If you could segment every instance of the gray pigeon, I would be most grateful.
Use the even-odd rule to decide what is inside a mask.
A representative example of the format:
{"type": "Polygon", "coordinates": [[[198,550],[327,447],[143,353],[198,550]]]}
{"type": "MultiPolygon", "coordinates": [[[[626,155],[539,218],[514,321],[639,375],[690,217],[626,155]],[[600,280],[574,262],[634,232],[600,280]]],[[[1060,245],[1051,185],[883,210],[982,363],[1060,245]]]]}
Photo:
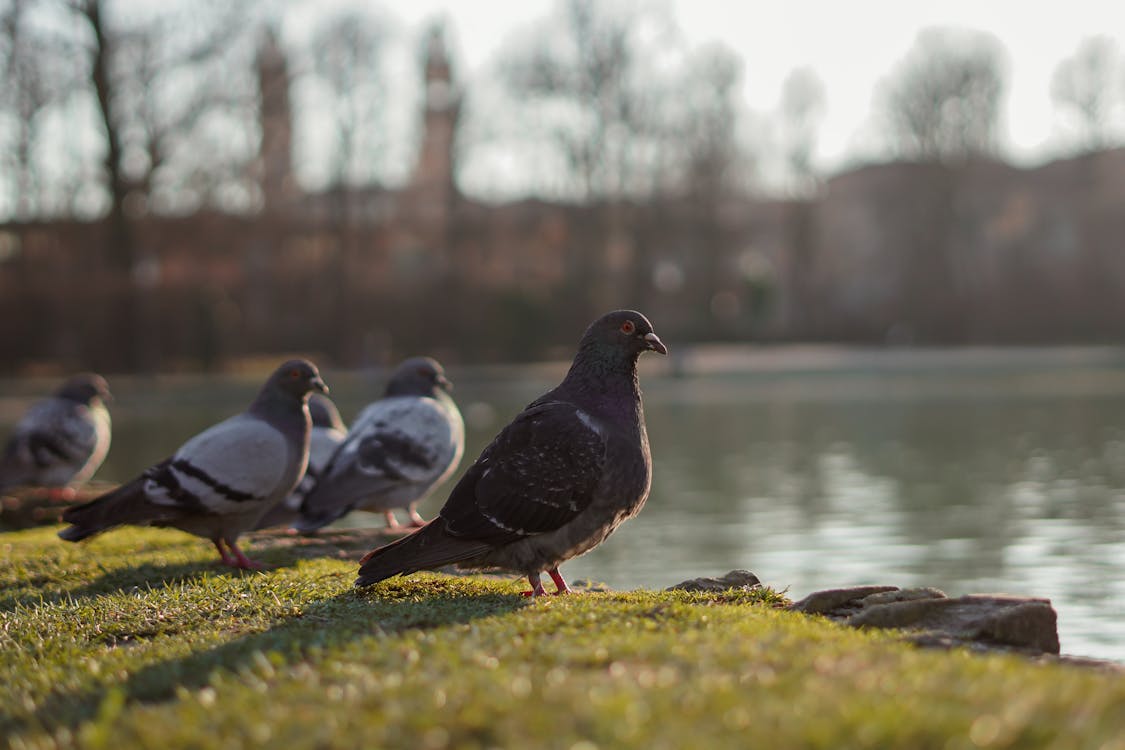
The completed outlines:
{"type": "Polygon", "coordinates": [[[320,393],[311,393],[308,403],[311,420],[311,432],[308,465],[304,475],[296,487],[283,502],[268,512],[259,521],[255,529],[264,529],[292,523],[299,516],[299,509],[305,497],[313,488],[317,479],[338,447],[347,438],[347,430],[334,403],[326,396],[320,393]]]}
{"type": "Polygon", "coordinates": [[[668,352],[643,314],[628,310],[609,313],[592,323],[583,336],[571,368],[560,385],[530,404],[495,438],[455,486],[438,517],[413,534],[374,550],[362,559],[356,586],[365,586],[393,576],[454,564],[468,569],[499,568],[526,573],[532,588],[528,595],[537,596],[545,593],[539,575],[546,570],[561,594],[570,591],[557,568],[562,562],[588,551],[606,539],[620,523],[638,513],[649,495],[651,462],[637,373],[638,356],[645,351],[668,352]]]}
{"type": "Polygon", "coordinates": [[[339,447],[305,499],[296,526],[302,532],[314,531],[356,509],[383,511],[390,529],[400,528],[392,510],[406,507],[414,527],[426,523],[416,511],[416,505],[454,472],[463,454],[464,426],[460,412],[448,392],[452,387],[439,363],[427,356],[406,359],[393,372],[383,398],[367,406],[356,419],[346,439],[339,447]]]}
{"type": "Polygon", "coordinates": [[[225,565],[242,568],[261,567],[246,557],[235,543],[240,534],[253,527],[260,517],[290,494],[305,471],[309,453],[310,418],[306,400],[310,391],[328,392],[314,364],[299,359],[286,362],[271,375],[247,411],[213,426],[189,440],[173,456],[145,471],[140,477],[88,503],[65,511],[63,520],[74,525],[59,532],[61,538],[74,542],[123,524],[173,527],[212,540],[225,565]]]}
{"type": "Polygon", "coordinates": [[[97,374],[87,373],[72,376],[53,395],[34,404],[17,425],[0,460],[0,490],[18,486],[34,486],[60,488],[81,484],[90,478],[100,466],[108,453],[111,437],[111,421],[105,402],[111,398],[106,380],[97,374]]]}

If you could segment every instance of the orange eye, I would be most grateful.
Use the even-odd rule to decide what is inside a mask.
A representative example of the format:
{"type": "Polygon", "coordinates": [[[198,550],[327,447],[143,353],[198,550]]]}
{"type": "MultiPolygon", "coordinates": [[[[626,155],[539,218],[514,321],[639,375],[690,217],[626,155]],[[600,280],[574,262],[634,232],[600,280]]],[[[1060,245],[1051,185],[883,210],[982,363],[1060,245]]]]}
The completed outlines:
{"type": "Polygon", "coordinates": [[[290,370],[289,374],[290,378],[294,379],[298,379],[302,373],[297,369],[295,368],[290,370]]]}
{"type": "Polygon", "coordinates": [[[634,333],[636,329],[635,324],[631,321],[626,320],[621,326],[620,330],[625,334],[630,335],[634,333]]]}

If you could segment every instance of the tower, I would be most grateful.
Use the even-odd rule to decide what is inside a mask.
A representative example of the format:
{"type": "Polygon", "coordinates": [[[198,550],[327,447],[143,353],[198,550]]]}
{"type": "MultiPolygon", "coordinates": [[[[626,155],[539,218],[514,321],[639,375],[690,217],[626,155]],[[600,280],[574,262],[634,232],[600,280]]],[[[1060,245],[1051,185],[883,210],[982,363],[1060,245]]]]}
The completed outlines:
{"type": "Polygon", "coordinates": [[[454,142],[460,107],[460,95],[454,87],[450,62],[444,39],[444,29],[439,23],[430,28],[424,48],[424,96],[423,129],[418,158],[408,184],[407,191],[411,214],[419,221],[433,228],[441,227],[443,235],[447,228],[456,194],[454,182],[454,142]]]}
{"type": "Polygon", "coordinates": [[[258,176],[265,211],[274,212],[292,203],[295,187],[292,172],[292,115],[289,93],[290,79],[286,57],[274,31],[267,28],[260,45],[256,62],[259,86],[259,113],[261,133],[258,162],[258,176]]]}

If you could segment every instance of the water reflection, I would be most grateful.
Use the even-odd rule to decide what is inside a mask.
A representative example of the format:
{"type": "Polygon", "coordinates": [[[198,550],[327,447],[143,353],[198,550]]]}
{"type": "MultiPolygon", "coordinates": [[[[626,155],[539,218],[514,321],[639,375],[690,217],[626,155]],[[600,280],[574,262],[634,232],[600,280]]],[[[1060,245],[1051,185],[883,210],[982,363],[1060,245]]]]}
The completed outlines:
{"type": "Polygon", "coordinates": [[[1125,397],[1010,397],[999,382],[990,399],[782,399],[732,398],[729,403],[650,402],[650,434],[659,460],[651,506],[611,544],[570,566],[614,584],[623,581],[663,586],[681,577],[746,566],[774,586],[789,586],[796,596],[817,588],[870,583],[937,586],[953,593],[997,591],[1051,597],[1059,610],[1064,648],[1071,652],[1124,658],[1125,572],[1125,451],[1118,426],[1125,424],[1125,397]]]}
{"type": "MultiPolygon", "coordinates": [[[[797,597],[819,588],[870,583],[937,586],[953,594],[996,591],[1051,597],[1059,613],[1064,651],[1125,660],[1125,462],[1125,377],[1107,371],[1091,382],[1089,372],[1057,372],[1030,387],[1004,373],[967,376],[916,376],[716,377],[680,380],[646,377],[646,403],[655,463],[653,492],[646,510],[598,550],[567,565],[568,576],[594,578],[618,588],[666,586],[688,577],[745,568],[797,597]]],[[[230,381],[221,388],[196,380],[137,380],[116,383],[114,446],[98,478],[121,481],[176,448],[188,435],[243,408],[258,387],[251,379],[230,381]]],[[[552,381],[452,373],[459,383],[455,394],[469,418],[466,460],[474,458],[498,428],[552,381]]],[[[382,386],[377,379],[327,374],[344,418],[350,418],[382,386]]],[[[0,404],[0,431],[6,432],[32,387],[22,383],[9,388],[0,404]]],[[[440,490],[421,510],[427,516],[435,513],[445,496],[440,490]]],[[[376,516],[350,520],[350,524],[381,524],[376,516]]]]}

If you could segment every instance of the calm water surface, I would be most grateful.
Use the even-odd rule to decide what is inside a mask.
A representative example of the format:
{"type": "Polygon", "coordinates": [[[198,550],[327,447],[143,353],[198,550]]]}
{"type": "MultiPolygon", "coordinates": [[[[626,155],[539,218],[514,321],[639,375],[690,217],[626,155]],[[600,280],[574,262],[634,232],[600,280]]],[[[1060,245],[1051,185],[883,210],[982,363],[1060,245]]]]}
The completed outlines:
{"type": "MultiPolygon", "coordinates": [[[[563,567],[569,578],[592,578],[619,588],[668,586],[686,578],[745,568],[796,599],[816,589],[873,583],[936,586],[951,594],[998,592],[1049,597],[1058,610],[1063,652],[1125,660],[1125,370],[1115,364],[1092,367],[1053,362],[1032,367],[829,369],[670,377],[645,368],[642,376],[655,469],[652,494],[644,511],[597,550],[563,567]]],[[[257,387],[250,380],[227,378],[209,388],[200,378],[114,381],[114,448],[97,478],[122,481],[172,450],[195,431],[244,407],[257,387]]],[[[558,372],[503,379],[484,371],[453,371],[456,393],[469,427],[468,463],[515,412],[556,380],[558,372]]],[[[379,377],[325,372],[346,421],[382,386],[379,377]]],[[[33,391],[32,384],[15,383],[0,397],[0,434],[5,434],[33,391]]],[[[429,518],[445,498],[440,490],[421,509],[429,518]]],[[[348,523],[381,525],[381,518],[357,513],[348,523]]]]}

